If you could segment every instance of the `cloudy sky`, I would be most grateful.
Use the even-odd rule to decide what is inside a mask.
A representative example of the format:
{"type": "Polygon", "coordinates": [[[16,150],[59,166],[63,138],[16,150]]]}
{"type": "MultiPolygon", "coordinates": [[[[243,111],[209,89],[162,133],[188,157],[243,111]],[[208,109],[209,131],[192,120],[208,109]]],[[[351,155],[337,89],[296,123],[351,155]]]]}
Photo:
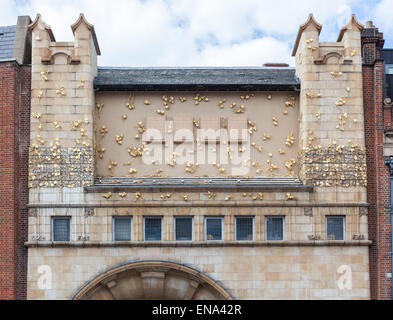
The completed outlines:
{"type": "Polygon", "coordinates": [[[311,11],[323,27],[321,37],[321,41],[336,41],[340,29],[348,20],[351,13],[355,13],[362,24],[371,19],[384,33],[386,41],[385,47],[393,47],[393,20],[391,16],[393,9],[393,0],[332,0],[326,1],[312,0],[153,0],[0,0],[0,25],[14,25],[18,15],[30,15],[34,20],[36,13],[41,13],[45,22],[51,26],[57,41],[72,41],[73,37],[70,26],[82,12],[95,27],[102,54],[98,65],[106,66],[259,66],[266,62],[287,62],[293,65],[291,51],[299,27],[311,11]]]}

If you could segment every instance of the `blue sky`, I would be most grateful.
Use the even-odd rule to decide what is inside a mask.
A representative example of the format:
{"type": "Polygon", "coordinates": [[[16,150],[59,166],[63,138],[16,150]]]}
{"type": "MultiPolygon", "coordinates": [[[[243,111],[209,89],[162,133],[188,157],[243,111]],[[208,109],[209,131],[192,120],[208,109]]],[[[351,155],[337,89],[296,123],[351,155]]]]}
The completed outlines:
{"type": "Polygon", "coordinates": [[[386,42],[385,47],[393,47],[393,20],[391,16],[393,9],[393,0],[331,0],[327,1],[305,0],[144,0],[0,0],[0,25],[14,25],[18,15],[30,15],[33,20],[37,13],[41,13],[44,19],[52,28],[57,41],[73,41],[70,25],[78,18],[80,12],[84,13],[86,17],[95,27],[102,54],[99,60],[99,65],[104,66],[259,66],[266,62],[287,62],[293,65],[293,59],[290,55],[299,25],[303,23],[311,11],[323,27],[321,41],[336,41],[340,29],[349,19],[352,12],[363,24],[370,19],[384,33],[386,42]]]}

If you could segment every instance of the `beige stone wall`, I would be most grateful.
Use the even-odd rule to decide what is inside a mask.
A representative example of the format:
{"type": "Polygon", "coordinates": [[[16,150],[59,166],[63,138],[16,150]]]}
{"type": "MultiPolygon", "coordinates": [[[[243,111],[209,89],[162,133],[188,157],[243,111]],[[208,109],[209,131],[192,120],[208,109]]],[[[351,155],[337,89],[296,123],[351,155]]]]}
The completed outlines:
{"type": "MultiPolygon", "coordinates": [[[[298,120],[299,110],[297,92],[199,92],[200,96],[205,98],[196,105],[195,101],[196,93],[190,92],[97,92],[95,98],[100,111],[96,110],[96,142],[98,151],[104,149],[102,157],[96,157],[97,176],[122,176],[128,177],[161,176],[231,176],[231,168],[245,166],[250,167],[243,176],[282,176],[295,175],[284,165],[291,159],[297,161],[298,143],[298,120]],[[197,129],[194,124],[194,143],[188,147],[187,152],[192,150],[191,163],[200,163],[193,173],[186,172],[186,164],[177,163],[174,167],[168,163],[179,144],[172,144],[174,131],[172,120],[176,116],[185,116],[201,125],[200,116],[215,116],[221,118],[222,126],[224,130],[228,117],[245,117],[250,121],[254,122],[256,130],[251,134],[249,143],[244,145],[235,145],[228,143],[222,146],[226,155],[228,147],[237,149],[230,154],[238,153],[246,162],[242,161],[238,164],[226,164],[220,156],[221,149],[219,143],[208,146],[203,143],[197,142],[197,129]],[[142,135],[138,131],[138,123],[142,122],[146,127],[146,119],[153,116],[159,117],[168,121],[166,144],[162,144],[164,152],[161,164],[144,163],[141,157],[132,157],[128,151],[129,147],[137,147],[142,145],[142,135]],[[210,150],[215,159],[205,164],[198,160],[197,155],[203,149],[206,153],[210,150]],[[168,102],[169,109],[165,109],[163,97],[173,98],[174,104],[168,102]],[[291,135],[295,138],[294,145],[286,146],[286,138],[291,135]],[[221,173],[212,163],[221,164],[225,171],[221,173]],[[291,96],[295,99],[292,107],[285,104],[291,96]],[[109,131],[102,136],[100,131],[104,125],[109,131]],[[115,138],[123,134],[122,144],[117,143],[115,138]],[[245,108],[245,113],[236,113],[243,104],[245,108]],[[156,110],[163,110],[166,114],[158,115],[156,110]],[[277,169],[270,169],[269,159],[277,169]],[[137,169],[135,173],[129,174],[129,168],[137,169]],[[237,151],[241,146],[245,149],[242,154],[237,151]],[[126,106],[127,102],[136,108],[130,109],[126,106]],[[274,125],[273,117],[277,119],[277,125],[274,125]],[[230,108],[233,102],[237,106],[230,108]],[[163,170],[157,175],[157,169],[163,170]],[[150,105],[144,104],[147,99],[150,105]],[[264,139],[264,134],[270,138],[264,139]],[[220,101],[227,101],[222,103],[220,108],[220,101]],[[118,163],[115,167],[112,162],[118,163]]],[[[149,143],[147,147],[150,151],[154,148],[149,143]]]]}
{"type": "Polygon", "coordinates": [[[70,299],[85,282],[117,264],[141,260],[159,260],[172,261],[187,265],[203,272],[221,284],[235,299],[369,299],[368,252],[368,247],[272,247],[250,248],[218,247],[214,248],[55,248],[30,248],[29,253],[29,260],[28,299],[70,299]],[[52,269],[52,290],[39,290],[37,286],[38,275],[37,268],[41,265],[47,265],[52,269]],[[343,265],[351,267],[352,281],[352,290],[340,290],[337,283],[341,274],[337,272],[338,268],[343,265]]]}
{"type": "Polygon", "coordinates": [[[326,240],[326,216],[333,215],[344,215],[346,220],[345,241],[362,240],[368,239],[366,207],[360,207],[355,202],[343,201],[339,207],[332,202],[319,202],[320,207],[313,205],[312,194],[305,192],[291,192],[296,200],[287,200],[287,194],[283,192],[264,192],[260,199],[260,193],[252,192],[240,192],[218,193],[215,199],[208,199],[208,192],[178,193],[173,193],[170,199],[163,200],[160,196],[168,193],[159,193],[143,192],[141,198],[136,200],[134,192],[123,195],[115,194],[109,199],[105,199],[102,195],[95,193],[90,194],[74,193],[68,198],[63,198],[62,194],[52,193],[48,190],[39,194],[39,203],[44,207],[35,209],[29,220],[29,241],[36,242],[37,235],[41,241],[52,241],[51,232],[51,216],[72,216],[71,241],[80,241],[80,237],[87,236],[90,242],[112,242],[113,238],[112,229],[112,216],[133,216],[132,241],[143,242],[143,227],[142,222],[144,216],[163,216],[163,241],[174,241],[174,216],[194,216],[194,241],[205,241],[204,230],[204,216],[224,216],[224,241],[235,241],[235,216],[254,216],[254,240],[264,242],[266,238],[265,231],[265,217],[271,215],[285,216],[285,232],[284,241],[295,241],[326,240]],[[93,207],[84,210],[81,200],[93,207]],[[190,200],[185,202],[183,197],[187,194],[190,200]],[[232,198],[227,201],[228,194],[232,198]]]}

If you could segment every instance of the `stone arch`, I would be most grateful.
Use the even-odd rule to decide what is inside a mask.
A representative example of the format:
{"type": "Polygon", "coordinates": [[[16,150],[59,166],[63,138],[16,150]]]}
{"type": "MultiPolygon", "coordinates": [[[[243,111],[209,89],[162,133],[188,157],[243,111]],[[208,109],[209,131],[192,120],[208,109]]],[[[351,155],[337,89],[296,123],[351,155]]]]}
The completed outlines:
{"type": "Polygon", "coordinates": [[[80,288],[72,298],[74,300],[148,300],[152,299],[159,300],[232,300],[231,295],[219,284],[207,275],[192,268],[172,262],[162,261],[138,261],[124,264],[111,268],[100,274],[80,288]]]}

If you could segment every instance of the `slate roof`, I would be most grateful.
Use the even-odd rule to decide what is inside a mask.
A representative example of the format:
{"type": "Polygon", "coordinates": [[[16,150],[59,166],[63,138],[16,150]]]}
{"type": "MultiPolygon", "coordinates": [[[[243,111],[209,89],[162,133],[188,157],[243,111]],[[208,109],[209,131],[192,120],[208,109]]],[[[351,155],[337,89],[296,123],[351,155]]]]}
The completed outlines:
{"type": "Polygon", "coordinates": [[[14,56],[14,42],[16,30],[16,26],[0,26],[0,60],[5,59],[12,59],[14,56]]]}
{"type": "Polygon", "coordinates": [[[226,68],[220,67],[180,68],[129,68],[99,67],[97,76],[95,80],[95,88],[102,91],[143,90],[260,90],[291,91],[299,89],[300,85],[299,81],[295,75],[295,68],[266,68],[262,67],[226,68]]]}

